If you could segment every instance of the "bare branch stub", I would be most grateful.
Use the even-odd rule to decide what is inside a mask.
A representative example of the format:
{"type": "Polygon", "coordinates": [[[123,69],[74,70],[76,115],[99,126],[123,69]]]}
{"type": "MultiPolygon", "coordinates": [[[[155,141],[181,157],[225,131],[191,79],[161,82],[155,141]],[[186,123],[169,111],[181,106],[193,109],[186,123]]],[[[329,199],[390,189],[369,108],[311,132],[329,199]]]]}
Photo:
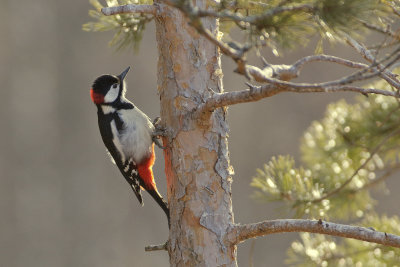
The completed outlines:
{"type": "Polygon", "coordinates": [[[168,250],[168,240],[166,243],[158,245],[150,245],[145,247],[145,251],[147,252],[154,251],[159,251],[168,250]]]}
{"type": "Polygon", "coordinates": [[[276,233],[295,232],[303,232],[316,233],[340,237],[345,237],[388,246],[400,248],[400,236],[378,231],[364,227],[333,223],[321,220],[285,219],[280,220],[272,220],[251,224],[233,226],[228,236],[229,242],[236,244],[240,243],[248,239],[257,237],[276,233]]]}

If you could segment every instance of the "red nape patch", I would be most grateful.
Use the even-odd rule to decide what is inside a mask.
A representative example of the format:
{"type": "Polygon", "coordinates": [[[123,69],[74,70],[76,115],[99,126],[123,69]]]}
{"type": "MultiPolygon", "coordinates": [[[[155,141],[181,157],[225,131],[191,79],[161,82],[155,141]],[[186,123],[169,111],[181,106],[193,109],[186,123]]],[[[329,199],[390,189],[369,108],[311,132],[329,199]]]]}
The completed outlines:
{"type": "Polygon", "coordinates": [[[104,96],[100,94],[96,93],[95,93],[93,89],[90,89],[90,94],[92,101],[96,104],[100,104],[104,102],[104,96]]]}
{"type": "Polygon", "coordinates": [[[139,164],[138,165],[138,172],[140,177],[142,178],[145,185],[145,189],[150,190],[155,190],[157,191],[156,185],[154,179],[152,168],[154,164],[155,161],[154,144],[152,146],[152,152],[150,156],[144,160],[139,164]]]}

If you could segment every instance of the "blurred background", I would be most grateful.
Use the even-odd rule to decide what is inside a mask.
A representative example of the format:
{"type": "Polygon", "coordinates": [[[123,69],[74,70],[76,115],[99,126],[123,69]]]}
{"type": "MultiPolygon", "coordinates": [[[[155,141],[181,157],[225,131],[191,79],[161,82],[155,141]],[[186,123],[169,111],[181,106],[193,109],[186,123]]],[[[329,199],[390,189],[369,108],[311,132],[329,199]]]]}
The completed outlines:
{"type": "MultiPolygon", "coordinates": [[[[141,208],[131,190],[107,156],[98,131],[96,109],[89,98],[89,88],[96,77],[105,73],[118,74],[129,65],[133,67],[128,76],[128,97],[153,119],[159,114],[159,104],[156,92],[156,77],[157,55],[153,22],[149,24],[137,55],[130,51],[116,52],[107,45],[113,33],[88,33],[81,30],[82,24],[89,21],[88,12],[90,7],[88,1],[18,0],[2,0],[0,10],[0,94],[1,98],[0,115],[0,267],[86,266],[169,266],[167,252],[144,252],[144,245],[164,243],[168,235],[165,215],[149,196],[145,193],[145,207],[141,208]]],[[[283,217],[278,205],[256,202],[250,198],[253,189],[248,185],[256,170],[276,154],[293,154],[298,161],[298,144],[303,132],[313,120],[322,118],[327,103],[343,98],[353,100],[354,94],[282,94],[254,103],[237,105],[229,109],[230,136],[229,141],[231,160],[235,170],[233,189],[233,203],[236,222],[246,223],[283,217]]],[[[297,234],[280,234],[257,239],[254,244],[254,266],[284,266],[285,251],[297,234]]],[[[334,65],[316,64],[307,67],[298,81],[324,81],[339,77],[348,71],[334,65]]],[[[234,67],[230,59],[223,59],[224,82],[226,91],[245,89],[244,78],[233,73],[234,67]]],[[[379,204],[378,211],[390,215],[399,214],[399,196],[378,194],[379,204]]],[[[304,55],[313,54],[313,46],[277,58],[269,54],[265,55],[271,63],[291,63],[304,55]]],[[[162,154],[158,149],[155,171],[160,191],[165,195],[165,178],[162,154]]],[[[251,240],[238,247],[239,266],[249,266],[251,240]]],[[[326,48],[326,53],[361,60],[350,50],[338,46],[326,48]]],[[[400,179],[391,178],[388,182],[388,188],[400,188],[400,179]]]]}

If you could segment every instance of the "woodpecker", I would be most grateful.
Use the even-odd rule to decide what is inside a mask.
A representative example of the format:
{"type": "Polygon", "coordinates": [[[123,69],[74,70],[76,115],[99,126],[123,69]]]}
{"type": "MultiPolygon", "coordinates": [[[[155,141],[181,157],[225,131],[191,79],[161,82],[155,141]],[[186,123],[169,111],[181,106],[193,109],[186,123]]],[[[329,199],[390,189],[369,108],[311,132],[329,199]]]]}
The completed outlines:
{"type": "Polygon", "coordinates": [[[166,203],[160,194],[157,189],[152,170],[155,160],[154,143],[157,139],[157,135],[155,127],[147,115],[140,110],[131,102],[125,98],[126,84],[124,80],[130,68],[129,66],[119,75],[102,75],[95,80],[90,91],[91,98],[97,108],[98,119],[98,123],[102,139],[113,162],[118,168],[133,190],[142,207],[143,203],[141,189],[146,190],[154,199],[166,214],[169,223],[169,210],[166,203]]]}

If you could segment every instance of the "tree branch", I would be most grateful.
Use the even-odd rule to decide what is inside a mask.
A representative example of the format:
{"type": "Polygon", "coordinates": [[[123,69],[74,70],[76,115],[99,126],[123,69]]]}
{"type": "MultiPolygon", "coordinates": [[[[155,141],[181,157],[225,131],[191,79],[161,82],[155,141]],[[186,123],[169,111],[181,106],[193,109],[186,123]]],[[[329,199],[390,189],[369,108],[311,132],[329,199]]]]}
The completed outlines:
{"type": "Polygon", "coordinates": [[[395,56],[386,66],[381,65],[381,62],[372,61],[370,66],[365,64],[352,61],[328,55],[317,55],[305,57],[297,61],[292,65],[272,65],[268,64],[263,70],[253,66],[246,65],[247,71],[254,77],[256,81],[264,83],[271,83],[270,78],[276,78],[280,80],[287,81],[297,77],[302,68],[306,63],[318,61],[323,61],[335,63],[347,66],[348,67],[361,69],[359,71],[335,81],[320,83],[320,85],[329,86],[349,84],[356,81],[365,80],[378,76],[382,77],[384,79],[392,86],[399,90],[400,90],[400,84],[397,80],[396,75],[387,70],[388,67],[397,62],[400,57],[400,49],[398,49],[393,53],[388,55],[382,62],[395,56]]]}
{"type": "Polygon", "coordinates": [[[390,3],[389,4],[389,5],[392,9],[394,13],[395,14],[400,17],[400,12],[394,4],[390,3]]]}
{"type": "Polygon", "coordinates": [[[157,10],[156,6],[152,5],[137,5],[129,4],[127,5],[118,6],[110,7],[105,7],[101,10],[103,14],[107,16],[119,14],[130,13],[143,13],[147,14],[156,15],[157,11],[157,10]]]}
{"type": "Polygon", "coordinates": [[[272,220],[251,224],[233,226],[228,236],[229,241],[236,245],[248,239],[257,237],[276,233],[295,232],[303,232],[316,233],[341,237],[351,238],[368,242],[380,244],[393,247],[400,247],[400,236],[377,231],[368,228],[357,226],[353,226],[322,221],[323,220],[284,219],[280,220],[272,220]]]}
{"type": "Polygon", "coordinates": [[[291,66],[285,65],[278,65],[281,67],[272,66],[268,71],[267,67],[262,70],[256,67],[250,66],[245,66],[246,72],[258,81],[262,81],[269,84],[259,87],[248,84],[251,90],[239,91],[216,94],[207,99],[205,103],[199,106],[194,112],[194,117],[199,117],[203,114],[212,111],[217,108],[240,103],[253,102],[283,92],[307,93],[316,92],[357,92],[364,95],[373,94],[378,94],[400,98],[400,84],[391,78],[395,76],[390,72],[386,73],[387,66],[393,63],[400,58],[400,53],[386,66],[383,66],[378,63],[374,63],[366,69],[361,63],[357,63],[335,57],[322,55],[319,59],[338,63],[357,68],[363,68],[358,71],[350,75],[334,81],[319,83],[295,83],[272,78],[278,70],[280,78],[286,77],[290,80],[292,77],[297,75],[297,71],[307,62],[317,60],[317,57],[312,56],[301,59],[291,66]],[[369,79],[379,75],[384,75],[384,79],[388,81],[391,85],[396,86],[397,92],[378,89],[358,87],[347,85],[357,81],[369,79]]]}
{"type": "Polygon", "coordinates": [[[352,68],[363,69],[367,69],[371,67],[366,64],[361,63],[352,61],[334,56],[321,54],[319,55],[315,55],[307,56],[298,60],[291,65],[287,65],[283,64],[275,65],[267,63],[265,67],[261,69],[257,67],[249,65],[246,66],[249,74],[258,82],[263,83],[268,82],[267,78],[274,78],[285,81],[289,81],[299,76],[300,72],[306,63],[317,62],[329,62],[338,64],[346,66],[352,68]]]}
{"type": "Polygon", "coordinates": [[[298,83],[293,83],[282,81],[275,79],[268,79],[270,83],[263,86],[255,86],[248,84],[250,89],[239,91],[221,93],[215,94],[206,100],[206,102],[201,105],[194,111],[193,116],[197,117],[206,112],[210,112],[218,108],[241,103],[254,102],[264,98],[270,97],[279,93],[285,92],[304,93],[312,93],[321,92],[325,93],[338,92],[356,92],[364,95],[373,94],[377,94],[399,98],[399,94],[396,92],[378,89],[368,88],[364,88],[353,86],[349,86],[332,83],[331,85],[324,83],[316,84],[298,83]]]}
{"type": "Polygon", "coordinates": [[[385,34],[395,39],[399,39],[399,36],[394,32],[389,29],[391,28],[382,28],[376,25],[368,23],[367,21],[361,21],[362,24],[367,28],[371,30],[373,30],[380,33],[385,34]]]}
{"type": "Polygon", "coordinates": [[[241,103],[254,102],[264,98],[272,96],[281,92],[278,87],[275,87],[270,85],[266,85],[262,87],[256,87],[249,84],[250,89],[239,91],[230,92],[214,94],[212,97],[208,98],[206,102],[198,107],[193,113],[193,117],[199,117],[202,113],[210,112],[218,108],[241,103]]]}
{"type": "Polygon", "coordinates": [[[320,54],[319,55],[315,55],[307,56],[301,59],[300,59],[293,64],[292,67],[299,70],[306,64],[304,63],[317,62],[330,62],[335,63],[346,66],[352,68],[356,68],[361,69],[370,67],[366,64],[360,63],[330,55],[320,54]]]}
{"type": "MultiPolygon", "coordinates": [[[[223,10],[218,12],[211,10],[192,10],[194,16],[201,17],[211,17],[227,19],[238,22],[243,22],[257,25],[257,24],[285,12],[294,12],[301,11],[314,13],[316,9],[311,5],[305,4],[300,5],[288,6],[281,6],[271,9],[270,9],[263,13],[258,15],[254,15],[244,16],[236,12],[232,12],[228,10],[223,10]]],[[[175,5],[174,6],[179,8],[179,6],[175,5]]]]}
{"type": "MultiPolygon", "coordinates": [[[[355,40],[349,36],[346,36],[347,41],[349,45],[353,47],[356,51],[368,61],[372,63],[376,63],[376,59],[374,55],[366,47],[355,40]]],[[[400,90],[400,83],[398,79],[397,80],[397,75],[394,74],[388,70],[384,69],[384,68],[381,64],[377,64],[377,68],[381,70],[382,71],[381,76],[389,84],[399,90],[400,90]]]]}

